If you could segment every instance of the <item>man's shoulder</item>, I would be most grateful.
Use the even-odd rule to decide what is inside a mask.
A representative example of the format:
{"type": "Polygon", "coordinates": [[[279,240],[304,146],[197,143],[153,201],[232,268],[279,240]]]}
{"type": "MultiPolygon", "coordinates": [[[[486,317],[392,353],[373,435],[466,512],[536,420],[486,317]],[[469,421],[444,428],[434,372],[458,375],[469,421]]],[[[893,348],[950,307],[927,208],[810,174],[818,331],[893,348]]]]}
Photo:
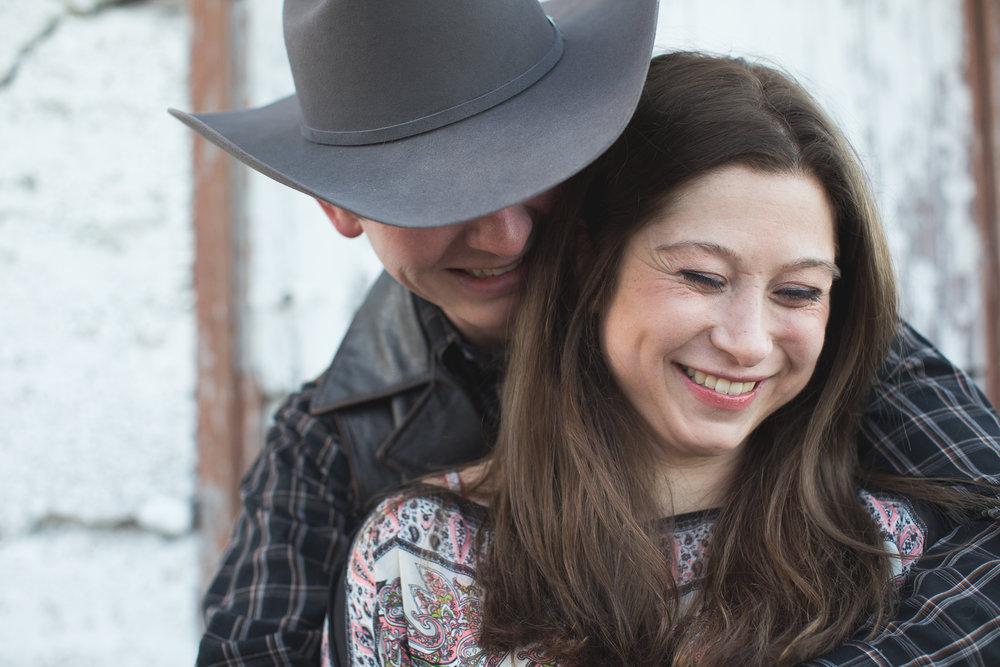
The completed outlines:
{"type": "Polygon", "coordinates": [[[374,284],[351,323],[331,364],[319,379],[311,395],[310,413],[318,414],[352,405],[390,396],[429,383],[432,368],[431,347],[420,320],[412,294],[384,272],[374,284]]]}
{"type": "Polygon", "coordinates": [[[350,326],[330,366],[315,383],[308,383],[288,400],[278,418],[286,426],[295,421],[294,428],[331,432],[349,461],[352,485],[362,505],[384,490],[431,471],[480,457],[484,448],[483,418],[464,387],[437,359],[432,336],[419,308],[416,297],[384,273],[372,288],[350,326]]]}
{"type": "Polygon", "coordinates": [[[413,367],[426,368],[426,343],[422,347],[413,340],[419,333],[419,323],[414,312],[411,294],[384,273],[372,287],[350,326],[329,366],[316,378],[306,382],[285,398],[275,412],[268,439],[272,443],[280,443],[294,448],[325,443],[340,443],[343,436],[337,422],[337,409],[365,402],[378,395],[391,396],[394,379],[402,375],[418,376],[413,367]],[[399,337],[410,343],[410,350],[401,350],[397,344],[399,337]]]}

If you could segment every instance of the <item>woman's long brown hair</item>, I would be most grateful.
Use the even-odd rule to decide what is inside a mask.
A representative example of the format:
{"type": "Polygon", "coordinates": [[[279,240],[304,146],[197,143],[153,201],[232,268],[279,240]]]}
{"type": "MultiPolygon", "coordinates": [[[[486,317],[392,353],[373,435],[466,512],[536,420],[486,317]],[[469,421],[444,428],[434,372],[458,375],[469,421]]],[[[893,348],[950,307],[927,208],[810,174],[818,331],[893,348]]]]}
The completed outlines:
{"type": "MultiPolygon", "coordinates": [[[[834,647],[865,623],[876,629],[891,615],[895,601],[891,564],[876,526],[859,501],[856,490],[866,477],[857,460],[856,435],[865,398],[897,326],[896,291],[889,254],[867,181],[850,146],[801,86],[776,70],[739,60],[680,53],[654,58],[640,106],[626,132],[593,167],[565,186],[564,209],[539,227],[504,389],[500,435],[481,488],[489,491],[489,537],[478,575],[485,590],[482,646],[500,652],[536,645],[550,659],[564,665],[791,665],[834,647]],[[825,347],[808,387],[753,432],[721,506],[711,540],[707,569],[692,606],[681,610],[657,512],[655,438],[613,381],[600,351],[599,324],[614,291],[625,245],[681,185],[718,167],[737,164],[767,173],[809,175],[823,185],[835,215],[841,280],[834,287],[825,347]]],[[[946,503],[955,498],[928,481],[889,477],[891,490],[946,503]]]]}

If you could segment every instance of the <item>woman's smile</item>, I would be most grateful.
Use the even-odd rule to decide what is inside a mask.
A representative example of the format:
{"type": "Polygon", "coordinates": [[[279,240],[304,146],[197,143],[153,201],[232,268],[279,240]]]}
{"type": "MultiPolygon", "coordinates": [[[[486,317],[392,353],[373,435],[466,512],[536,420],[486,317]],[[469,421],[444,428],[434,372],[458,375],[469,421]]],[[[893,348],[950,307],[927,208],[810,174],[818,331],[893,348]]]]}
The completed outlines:
{"type": "Polygon", "coordinates": [[[737,396],[752,392],[761,380],[743,380],[729,379],[688,367],[679,366],[695,384],[705,387],[718,393],[733,396],[737,396]]]}
{"type": "Polygon", "coordinates": [[[696,399],[708,407],[722,410],[737,411],[747,408],[758,395],[763,385],[763,381],[751,381],[743,382],[731,380],[678,365],[682,379],[686,383],[692,394],[696,399]]]}
{"type": "Polygon", "coordinates": [[[625,250],[615,292],[602,323],[602,345],[611,371],[625,395],[662,441],[665,457],[675,467],[735,452],[760,423],[806,387],[823,346],[832,284],[837,274],[833,216],[824,191],[814,178],[801,175],[761,173],[739,165],[712,171],[681,188],[660,213],[631,239],[625,250]]]}

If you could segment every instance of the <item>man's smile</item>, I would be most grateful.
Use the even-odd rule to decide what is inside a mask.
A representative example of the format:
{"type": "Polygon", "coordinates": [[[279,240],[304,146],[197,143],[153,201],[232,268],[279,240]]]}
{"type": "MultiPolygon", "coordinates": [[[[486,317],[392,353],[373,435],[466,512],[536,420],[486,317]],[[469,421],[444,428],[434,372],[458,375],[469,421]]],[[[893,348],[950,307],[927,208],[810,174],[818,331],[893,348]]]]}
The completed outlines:
{"type": "Polygon", "coordinates": [[[490,278],[500,276],[512,271],[521,265],[523,258],[519,258],[514,262],[505,266],[497,268],[474,268],[458,269],[475,278],[490,278]]]}

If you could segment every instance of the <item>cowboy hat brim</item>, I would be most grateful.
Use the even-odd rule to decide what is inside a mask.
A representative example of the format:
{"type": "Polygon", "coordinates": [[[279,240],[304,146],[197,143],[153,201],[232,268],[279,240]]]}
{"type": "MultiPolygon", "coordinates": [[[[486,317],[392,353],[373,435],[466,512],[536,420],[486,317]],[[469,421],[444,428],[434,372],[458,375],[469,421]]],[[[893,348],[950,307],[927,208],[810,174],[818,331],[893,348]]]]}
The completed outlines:
{"type": "Polygon", "coordinates": [[[657,0],[552,0],[542,6],[563,34],[564,52],[557,64],[534,85],[496,106],[452,124],[406,138],[372,145],[336,146],[311,142],[301,134],[302,116],[295,94],[260,108],[230,112],[189,114],[171,108],[170,113],[247,165],[288,186],[369,219],[393,225],[415,228],[442,226],[480,217],[527,199],[569,178],[600,155],[623,131],[637,103],[650,60],[657,13],[657,0]]]}

